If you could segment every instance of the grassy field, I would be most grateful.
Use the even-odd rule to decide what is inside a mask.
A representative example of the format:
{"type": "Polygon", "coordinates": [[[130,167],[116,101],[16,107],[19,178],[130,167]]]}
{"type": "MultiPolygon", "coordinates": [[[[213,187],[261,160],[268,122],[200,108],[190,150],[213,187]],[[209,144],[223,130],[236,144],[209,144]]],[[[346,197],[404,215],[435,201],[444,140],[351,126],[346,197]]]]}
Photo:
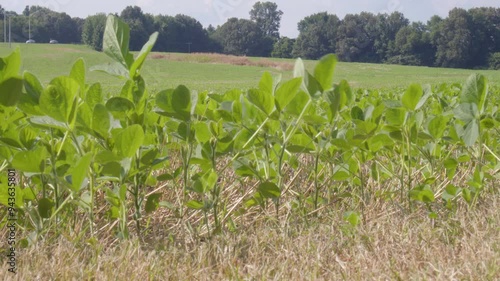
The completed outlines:
{"type": "MultiPolygon", "coordinates": [[[[144,77],[150,88],[159,90],[175,87],[181,83],[191,89],[201,91],[207,90],[220,92],[236,88],[247,89],[256,86],[263,72],[268,71],[276,75],[282,74],[286,79],[291,77],[294,60],[276,59],[248,58],[247,60],[265,65],[271,62],[278,62],[286,66],[281,68],[249,65],[233,65],[235,59],[211,59],[209,55],[170,54],[166,56],[157,54],[152,54],[144,69],[144,77]]],[[[472,73],[480,73],[486,76],[489,82],[493,84],[500,84],[500,76],[498,71],[484,70],[472,70],[437,68],[359,63],[341,63],[337,65],[335,77],[336,82],[345,79],[355,88],[385,88],[404,87],[412,83],[430,84],[434,85],[442,83],[461,83],[472,73]]],[[[48,83],[51,78],[68,73],[73,62],[82,56],[89,67],[111,61],[108,57],[85,46],[71,45],[25,44],[13,44],[12,49],[20,45],[23,62],[22,68],[35,74],[44,83],[48,83]]],[[[88,72],[88,83],[99,82],[109,91],[118,90],[123,82],[104,73],[88,72]]],[[[0,56],[5,56],[12,50],[5,44],[0,44],[0,56]]],[[[306,61],[306,66],[311,70],[314,66],[316,61],[306,61]]]]}
{"type": "MultiPolygon", "coordinates": [[[[182,185],[194,179],[201,166],[182,159],[181,147],[191,147],[179,140],[157,143],[153,138],[159,131],[147,131],[147,141],[168,152],[168,166],[154,172],[179,175],[146,182],[142,187],[147,194],[161,193],[162,202],[170,202],[172,206],[164,205],[141,218],[142,231],[132,232],[129,240],[118,238],[118,226],[122,220],[128,228],[134,229],[132,206],[123,216],[129,220],[111,219],[112,183],[102,179],[93,196],[93,221],[90,227],[88,212],[78,204],[89,204],[84,190],[63,194],[69,203],[57,216],[41,219],[36,200],[25,200],[26,211],[20,221],[16,239],[26,238],[26,245],[17,247],[17,275],[8,272],[6,237],[11,234],[5,225],[0,224],[0,280],[500,280],[500,231],[499,192],[500,176],[498,131],[493,125],[484,135],[484,144],[470,147],[438,141],[440,157],[427,152],[429,139],[396,143],[376,151],[380,157],[357,163],[361,167],[344,179],[332,179],[351,166],[350,160],[364,159],[366,151],[352,146],[337,141],[334,145],[349,147],[323,158],[304,154],[277,166],[283,185],[277,205],[245,206],[264,180],[241,176],[224,154],[213,167],[219,174],[212,185],[224,187],[219,195],[223,203],[222,230],[213,228],[213,235],[207,233],[214,216],[195,208],[181,215],[175,205],[184,206],[186,198],[182,185]],[[489,174],[475,205],[458,198],[446,209],[442,197],[450,185],[466,188],[475,184],[475,168],[484,156],[484,172],[489,174]],[[406,182],[409,190],[411,182],[432,185],[436,198],[431,205],[415,200],[406,203],[406,182]],[[455,167],[454,176],[449,176],[450,168],[442,169],[441,161],[468,158],[455,167]],[[322,197],[317,209],[312,202],[316,182],[322,197]],[[354,223],[345,215],[352,210],[361,212],[354,223]],[[184,162],[188,163],[184,180],[180,176],[184,162]]],[[[208,54],[170,54],[152,53],[143,72],[149,89],[156,91],[184,84],[194,90],[224,91],[230,89],[256,87],[264,71],[290,78],[294,60],[231,57],[208,54]]],[[[334,80],[346,79],[356,88],[392,89],[406,86],[411,83],[463,83],[471,73],[478,72],[486,76],[491,85],[499,86],[500,78],[496,71],[481,71],[353,63],[338,63],[334,80]]],[[[67,75],[76,58],[83,57],[88,67],[110,61],[106,56],[83,46],[38,44],[22,46],[23,69],[32,72],[44,83],[59,75],[67,75]]],[[[66,141],[54,157],[69,157],[55,163],[74,165],[76,152],[74,146],[94,152],[104,150],[82,131],[80,135],[66,138],[66,134],[54,134],[52,129],[35,131],[35,126],[30,139],[55,145],[66,141]]],[[[87,83],[100,82],[108,93],[115,95],[123,81],[101,73],[88,72],[87,83]]],[[[498,91],[492,91],[487,114],[492,124],[500,122],[495,106],[498,91]]],[[[269,146],[266,141],[256,141],[247,157],[262,157],[269,146]]],[[[62,167],[44,175],[50,180],[42,186],[56,190],[50,179],[51,173],[62,184],[67,184],[62,167]]],[[[369,124],[357,119],[347,123],[368,138],[369,124]]],[[[181,126],[175,128],[170,121],[160,127],[168,137],[182,133],[181,126]]],[[[434,103],[427,102],[424,124],[436,120],[434,103]]],[[[12,51],[5,45],[0,45],[0,58],[12,51]]],[[[8,213],[2,204],[0,211],[1,222],[5,222],[8,213]]],[[[208,193],[202,195],[189,192],[189,198],[203,200],[208,193]]],[[[16,128],[24,131],[32,124],[26,121],[16,128]]],[[[4,132],[0,125],[0,145],[5,145],[4,132]]],[[[221,129],[233,133],[238,130],[222,124],[221,129]]],[[[271,169],[276,157],[270,157],[267,169],[271,169]]],[[[312,69],[316,61],[306,61],[307,68],[312,69]]],[[[12,114],[24,114],[21,109],[12,108],[12,114]]],[[[21,181],[27,191],[31,180],[21,181]]],[[[448,95],[455,94],[453,87],[447,87],[448,95]]],[[[114,144],[137,138],[137,134],[114,144]]],[[[368,105],[372,96],[362,96],[368,105]]],[[[270,128],[271,142],[277,138],[270,128]]],[[[4,166],[0,171],[6,179],[4,166]]],[[[33,178],[34,186],[40,180],[33,178]]],[[[271,148],[280,149],[278,143],[271,148]]],[[[101,158],[111,155],[102,153],[101,158]]]]}

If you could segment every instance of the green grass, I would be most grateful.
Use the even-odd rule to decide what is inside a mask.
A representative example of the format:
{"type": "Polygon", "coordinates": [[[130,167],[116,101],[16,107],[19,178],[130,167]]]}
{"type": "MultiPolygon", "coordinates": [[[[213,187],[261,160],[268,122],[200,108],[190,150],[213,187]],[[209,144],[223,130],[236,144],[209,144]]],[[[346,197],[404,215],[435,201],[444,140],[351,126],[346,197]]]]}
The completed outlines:
{"type": "MultiPolygon", "coordinates": [[[[185,61],[172,61],[164,59],[150,59],[146,64],[143,75],[151,89],[158,90],[175,87],[181,83],[193,90],[223,91],[235,88],[247,89],[256,86],[263,72],[268,71],[276,75],[281,73],[285,79],[292,77],[292,71],[282,71],[269,67],[245,66],[210,63],[201,63],[185,61]]],[[[472,70],[437,68],[377,64],[355,63],[341,63],[337,65],[335,77],[336,81],[346,79],[355,88],[384,88],[405,87],[411,82],[416,83],[437,85],[443,83],[462,83],[472,73],[476,72],[485,75],[491,84],[500,84],[500,72],[489,70],[472,70]]],[[[73,62],[80,57],[84,58],[88,67],[111,61],[102,53],[96,52],[85,46],[74,45],[24,44],[13,44],[11,50],[7,44],[0,44],[0,56],[7,56],[15,47],[20,46],[23,60],[22,69],[32,72],[44,83],[48,83],[51,78],[68,73],[73,62]]],[[[88,72],[88,83],[100,82],[107,91],[115,91],[119,89],[123,82],[106,74],[95,72],[88,72]]],[[[314,68],[315,61],[306,61],[306,66],[310,69],[314,68]]],[[[294,60],[278,59],[268,59],[274,61],[294,63],[294,60]]],[[[249,58],[254,61],[258,58],[249,58]]]]}

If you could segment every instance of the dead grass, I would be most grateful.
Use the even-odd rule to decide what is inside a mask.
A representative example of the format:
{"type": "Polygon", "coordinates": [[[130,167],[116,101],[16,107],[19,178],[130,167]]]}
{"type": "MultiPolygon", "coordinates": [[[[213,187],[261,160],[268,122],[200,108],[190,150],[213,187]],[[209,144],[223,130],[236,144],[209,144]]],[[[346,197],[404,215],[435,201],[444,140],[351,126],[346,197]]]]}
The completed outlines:
{"type": "Polygon", "coordinates": [[[247,57],[228,55],[219,54],[215,53],[193,53],[189,54],[171,53],[152,53],[150,56],[151,59],[162,59],[174,61],[188,62],[203,63],[224,64],[244,66],[250,66],[265,67],[274,68],[278,70],[283,71],[292,70],[294,66],[292,63],[286,62],[273,61],[269,59],[260,58],[251,60],[247,57]]]}
{"type": "MultiPolygon", "coordinates": [[[[5,280],[500,280],[500,213],[497,209],[499,202],[497,195],[484,200],[474,211],[463,207],[450,217],[436,222],[429,221],[424,212],[405,214],[389,203],[367,206],[369,219],[360,227],[354,229],[341,220],[341,211],[332,209],[317,218],[309,218],[305,221],[277,221],[262,214],[235,232],[204,239],[191,236],[188,230],[167,231],[149,243],[140,243],[136,240],[114,243],[105,240],[95,243],[75,239],[77,233],[62,235],[54,241],[40,241],[37,245],[20,251],[19,270],[15,277],[9,274],[3,260],[0,279],[5,280]]],[[[167,228],[168,222],[158,228],[167,228]]]]}

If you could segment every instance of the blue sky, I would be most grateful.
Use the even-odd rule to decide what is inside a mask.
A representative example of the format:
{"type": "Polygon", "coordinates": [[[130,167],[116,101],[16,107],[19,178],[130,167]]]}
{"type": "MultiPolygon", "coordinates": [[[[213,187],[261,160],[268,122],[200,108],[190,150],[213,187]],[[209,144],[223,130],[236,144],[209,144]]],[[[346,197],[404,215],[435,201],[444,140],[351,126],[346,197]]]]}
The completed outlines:
{"type": "MultiPolygon", "coordinates": [[[[1,5],[7,9],[20,13],[26,5],[38,5],[50,8],[54,10],[67,13],[72,16],[85,17],[99,12],[112,13],[119,12],[129,5],[138,5],[146,12],[154,14],[162,14],[173,15],[181,13],[194,17],[205,26],[211,24],[215,26],[222,24],[230,17],[249,18],[249,12],[256,1],[251,0],[135,0],[15,0],[3,0],[1,5]]],[[[303,1],[293,0],[273,0],[284,13],[282,18],[280,31],[282,36],[297,37],[297,23],[303,18],[314,13],[326,11],[342,18],[347,14],[365,11],[376,13],[399,11],[412,21],[427,21],[431,16],[436,14],[445,17],[453,7],[469,8],[483,6],[500,7],[500,0],[307,0],[303,1]]]]}

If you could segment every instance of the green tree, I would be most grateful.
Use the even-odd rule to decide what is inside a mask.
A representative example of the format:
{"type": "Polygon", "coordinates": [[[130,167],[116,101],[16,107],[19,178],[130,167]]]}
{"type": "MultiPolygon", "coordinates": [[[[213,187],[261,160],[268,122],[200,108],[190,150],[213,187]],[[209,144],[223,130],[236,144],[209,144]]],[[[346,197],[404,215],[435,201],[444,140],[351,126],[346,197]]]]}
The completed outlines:
{"type": "Polygon", "coordinates": [[[237,55],[260,56],[267,56],[271,53],[273,45],[273,41],[263,35],[258,25],[252,21],[244,19],[231,18],[216,30],[214,37],[215,39],[222,47],[223,52],[227,54],[237,55]]]}
{"type": "Polygon", "coordinates": [[[371,62],[380,62],[375,46],[375,42],[380,36],[380,30],[377,26],[377,17],[371,13],[363,12],[360,14],[349,14],[342,20],[337,33],[337,37],[336,52],[339,58],[344,61],[371,62]]]}
{"type": "Polygon", "coordinates": [[[471,67],[473,63],[471,54],[473,49],[473,36],[471,31],[472,21],[470,16],[465,9],[456,8],[451,10],[448,17],[442,23],[436,42],[437,46],[436,63],[439,66],[447,67],[464,68],[471,67]]]}
{"type": "Polygon", "coordinates": [[[377,32],[379,36],[375,40],[374,45],[379,61],[385,61],[394,54],[395,43],[396,35],[400,29],[409,25],[409,20],[405,18],[403,14],[399,12],[394,12],[389,15],[387,14],[379,14],[377,17],[377,32]]]}
{"type": "Polygon", "coordinates": [[[85,22],[82,29],[82,42],[96,50],[102,50],[103,42],[103,38],[106,22],[107,17],[105,13],[100,13],[95,15],[89,16],[85,19],[85,22]]]}
{"type": "Polygon", "coordinates": [[[325,12],[321,12],[309,16],[300,21],[298,24],[299,35],[294,45],[293,56],[309,59],[317,59],[329,53],[335,53],[336,35],[340,22],[337,16],[329,14],[325,12]]]}
{"type": "Polygon", "coordinates": [[[488,66],[491,53],[500,52],[500,8],[484,7],[479,8],[474,8],[467,11],[471,18],[471,25],[470,29],[472,36],[471,64],[470,67],[484,67],[488,66]]]}
{"type": "Polygon", "coordinates": [[[387,59],[388,63],[408,65],[420,65],[433,66],[435,55],[435,50],[431,42],[428,27],[422,23],[418,22],[401,28],[395,36],[393,56],[387,59]]]}
{"type": "Polygon", "coordinates": [[[250,12],[250,19],[256,23],[260,28],[263,35],[270,37],[276,40],[280,37],[279,33],[280,23],[283,12],[279,10],[277,4],[272,2],[256,2],[250,12]]]}
{"type": "MultiPolygon", "coordinates": [[[[154,21],[154,27],[159,33],[159,37],[154,50],[160,51],[177,52],[202,52],[211,51],[213,47],[207,31],[203,27],[200,22],[193,18],[182,14],[179,14],[174,17],[162,15],[155,16],[154,21]]],[[[214,30],[210,32],[215,32],[214,30]]]]}
{"type": "Polygon", "coordinates": [[[130,50],[135,51],[139,51],[149,38],[149,34],[154,33],[154,18],[150,15],[144,14],[141,8],[137,6],[128,6],[121,12],[120,17],[123,21],[129,25],[130,29],[130,41],[129,46],[130,50]]]}
{"type": "Polygon", "coordinates": [[[297,40],[286,37],[282,37],[273,45],[272,57],[285,58],[292,58],[293,56],[293,50],[295,43],[295,41],[297,40]]]}

